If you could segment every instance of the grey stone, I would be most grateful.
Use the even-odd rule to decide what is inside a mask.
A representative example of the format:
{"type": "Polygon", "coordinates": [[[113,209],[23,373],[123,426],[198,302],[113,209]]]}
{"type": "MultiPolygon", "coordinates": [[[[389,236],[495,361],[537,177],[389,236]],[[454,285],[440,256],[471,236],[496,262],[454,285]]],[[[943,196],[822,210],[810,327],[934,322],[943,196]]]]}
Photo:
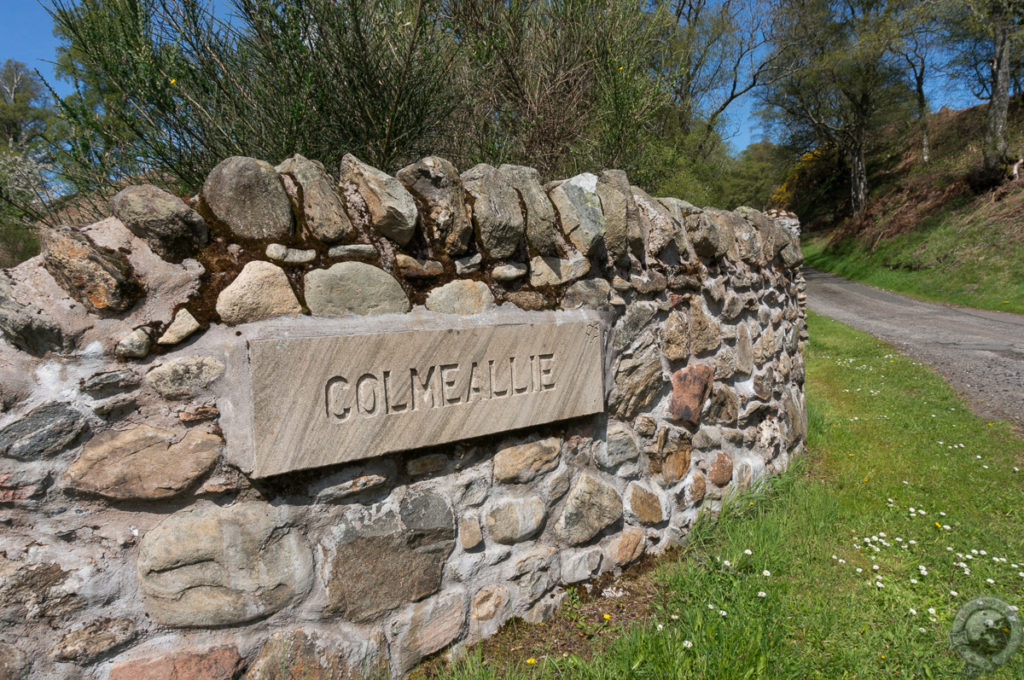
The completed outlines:
{"type": "Polygon", "coordinates": [[[524,553],[517,561],[512,572],[511,579],[518,588],[520,604],[535,602],[558,583],[560,574],[560,562],[558,552],[555,548],[548,546],[541,546],[524,553]]]}
{"type": "MultiPolygon", "coordinates": [[[[101,619],[64,635],[53,651],[53,656],[56,660],[84,664],[90,663],[107,653],[130,642],[136,635],[136,625],[129,619],[101,619]]],[[[2,674],[2,666],[0,666],[0,678],[8,678],[2,674]]]]}
{"type": "Polygon", "coordinates": [[[683,200],[671,197],[660,197],[655,199],[665,207],[665,208],[680,225],[684,224],[686,217],[692,214],[696,214],[702,212],[699,208],[688,202],[683,200]]]}
{"type": "Polygon", "coordinates": [[[621,264],[628,262],[628,255],[630,251],[642,259],[644,253],[643,240],[638,211],[626,173],[620,170],[605,170],[598,177],[597,192],[600,199],[605,221],[605,243],[609,261],[621,264]]]}
{"type": "Polygon", "coordinates": [[[0,332],[15,347],[34,356],[41,356],[49,352],[70,352],[74,346],[74,338],[67,337],[54,319],[31,303],[23,304],[14,299],[11,293],[11,287],[6,274],[0,271],[0,332]]]}
{"type": "Polygon", "coordinates": [[[482,262],[482,255],[479,253],[468,257],[459,259],[455,261],[456,270],[456,274],[460,276],[478,271],[482,262]]]}
{"type": "Polygon", "coordinates": [[[504,282],[509,282],[524,277],[528,272],[528,266],[518,263],[506,263],[492,267],[491,276],[495,281],[504,282]]]}
{"type": "Polygon", "coordinates": [[[328,257],[332,258],[351,257],[376,257],[377,251],[373,245],[367,244],[354,244],[350,245],[332,246],[328,252],[328,257]]]}
{"type": "Polygon", "coordinates": [[[648,323],[653,319],[658,310],[657,303],[644,301],[634,303],[627,307],[625,312],[614,325],[614,334],[613,347],[616,352],[620,352],[630,346],[643,331],[648,323]]]}
{"type": "Polygon", "coordinates": [[[530,495],[523,498],[511,498],[499,499],[490,505],[486,513],[485,518],[490,538],[497,543],[509,545],[529,539],[541,529],[546,515],[544,504],[539,497],[530,495]]]}
{"type": "Polygon", "coordinates": [[[480,163],[463,173],[461,178],[466,189],[472,200],[472,220],[478,241],[483,252],[494,259],[505,259],[514,255],[525,234],[525,224],[518,194],[506,178],[490,165],[480,163]]]}
{"type": "Polygon", "coordinates": [[[397,670],[397,674],[403,675],[414,666],[420,659],[445,647],[458,637],[464,628],[466,619],[467,597],[461,590],[442,594],[429,600],[413,605],[397,617],[391,624],[392,653],[394,661],[392,668],[397,670]]]}
{"type": "Polygon", "coordinates": [[[566,584],[572,584],[590,580],[600,572],[603,555],[601,548],[592,548],[574,553],[563,551],[561,561],[561,572],[562,582],[566,584]]]}
{"type": "Polygon", "coordinates": [[[281,174],[286,174],[296,183],[301,191],[301,208],[306,230],[314,238],[326,243],[351,240],[355,238],[356,231],[345,210],[344,204],[336,189],[334,181],[319,164],[313,162],[297,154],[277,166],[276,171],[281,174]]]}
{"type": "Polygon", "coordinates": [[[507,483],[523,483],[531,481],[536,477],[553,469],[558,465],[561,441],[557,436],[514,446],[505,447],[495,454],[493,475],[496,481],[507,483]]]}
{"type": "Polygon", "coordinates": [[[369,514],[372,510],[353,510],[340,526],[336,540],[325,547],[334,552],[328,563],[326,575],[327,603],[324,613],[328,616],[337,615],[356,622],[370,621],[404,604],[421,599],[440,590],[444,562],[453,549],[456,535],[454,515],[446,500],[434,492],[407,495],[402,501],[398,512],[391,511],[369,514]]]}
{"type": "Polygon", "coordinates": [[[782,399],[782,417],[786,426],[785,438],[788,449],[792,449],[803,442],[806,438],[808,423],[807,414],[800,391],[797,387],[792,386],[783,390],[782,399]]]}
{"type": "Polygon", "coordinates": [[[215,167],[206,178],[201,192],[203,200],[215,217],[236,236],[243,239],[254,239],[283,238],[292,234],[295,228],[294,217],[288,196],[276,171],[269,163],[248,157],[236,156],[224,160],[215,167]]]}
{"type": "Polygon", "coordinates": [[[530,267],[530,286],[557,286],[572,282],[586,275],[590,270],[590,262],[584,257],[580,256],[568,259],[563,259],[552,257],[538,257],[531,258],[530,267]]]}
{"type": "Polygon", "coordinates": [[[564,468],[553,473],[549,478],[544,488],[544,494],[550,504],[565,495],[568,491],[570,483],[570,475],[568,470],[564,468]]]}
{"type": "Polygon", "coordinates": [[[636,437],[626,424],[616,421],[609,421],[607,428],[605,446],[596,448],[595,461],[602,469],[611,470],[626,462],[634,460],[638,457],[639,451],[636,437]]]}
{"type": "Polygon", "coordinates": [[[316,260],[316,251],[312,249],[296,249],[287,247],[281,244],[274,243],[268,245],[265,251],[266,258],[285,264],[305,264],[316,260]]]}
{"type": "Polygon", "coordinates": [[[408,244],[414,235],[418,213],[413,197],[397,179],[362,162],[351,154],[346,154],[341,161],[340,184],[351,216],[357,224],[366,224],[378,233],[394,241],[401,246],[408,244]]]}
{"type": "Polygon", "coordinates": [[[328,503],[338,502],[363,492],[379,488],[387,484],[388,478],[378,474],[366,474],[355,476],[349,479],[325,487],[316,494],[317,501],[328,503]]]}
{"type": "Polygon", "coordinates": [[[540,175],[536,169],[522,166],[503,164],[497,170],[518,193],[525,212],[526,237],[530,255],[553,256],[558,252],[557,230],[558,226],[555,209],[540,183],[540,175]]]}
{"type": "Polygon", "coordinates": [[[719,210],[709,209],[704,212],[710,220],[721,233],[733,233],[733,240],[736,250],[736,257],[744,262],[753,264],[760,260],[762,246],[760,236],[752,224],[734,212],[719,210]]]}
{"type": "Polygon", "coordinates": [[[440,262],[433,260],[426,260],[418,259],[402,253],[398,253],[395,258],[397,270],[406,278],[417,278],[422,279],[440,277],[444,272],[444,267],[440,262]]]}
{"type": "Polygon", "coordinates": [[[119,314],[127,311],[145,294],[145,290],[128,259],[123,253],[97,245],[88,236],[69,227],[40,230],[39,237],[44,267],[67,294],[82,304],[91,313],[107,316],[119,314]]]}
{"type": "Polygon", "coordinates": [[[633,354],[621,356],[615,371],[615,386],[609,401],[610,410],[616,417],[626,420],[630,420],[648,407],[663,387],[660,353],[656,345],[650,343],[633,354]]]}
{"type": "Polygon", "coordinates": [[[404,168],[397,173],[397,178],[411,194],[419,210],[420,221],[426,237],[436,252],[456,256],[465,252],[473,236],[473,228],[466,202],[465,189],[454,165],[443,158],[430,156],[404,168]]]}
{"type": "Polygon", "coordinates": [[[722,258],[734,245],[734,234],[728,224],[713,221],[705,211],[686,216],[685,226],[688,237],[695,250],[700,256],[712,259],[722,258]]]}
{"type": "Polygon", "coordinates": [[[482,530],[479,521],[474,518],[464,518],[460,521],[459,528],[459,543],[463,550],[470,551],[480,546],[483,542],[482,530]]]}
{"type": "Polygon", "coordinates": [[[139,359],[144,358],[148,355],[151,348],[151,340],[149,335],[144,329],[136,329],[119,340],[115,347],[114,352],[115,356],[122,358],[130,358],[139,359]]]}
{"type": "Polygon", "coordinates": [[[130,369],[119,370],[97,373],[82,381],[81,386],[82,390],[94,397],[100,397],[122,392],[138,387],[141,382],[141,377],[134,371],[130,369]]]}
{"type": "Polygon", "coordinates": [[[582,307],[594,309],[608,309],[610,305],[611,287],[607,280],[602,278],[593,278],[575,282],[566,289],[562,298],[561,309],[574,309],[582,307]]]}
{"type": "Polygon", "coordinates": [[[779,248],[775,245],[778,231],[774,221],[756,209],[745,206],[735,208],[734,212],[748,221],[755,229],[761,244],[761,254],[759,260],[760,264],[770,262],[774,256],[778,254],[779,248]]]}
{"type": "Polygon", "coordinates": [[[740,323],[738,326],[736,342],[736,372],[745,375],[750,375],[753,371],[754,363],[752,343],[749,328],[746,323],[740,323]]]}
{"type": "Polygon", "coordinates": [[[168,346],[178,344],[200,329],[200,324],[188,310],[183,308],[177,312],[173,321],[157,341],[157,344],[168,346]]]}
{"type": "Polygon", "coordinates": [[[301,313],[302,309],[283,269],[271,263],[262,261],[252,261],[247,264],[231,284],[221,291],[216,301],[216,311],[225,324],[234,325],[262,320],[282,315],[292,315],[301,313]]]}
{"type": "Polygon", "coordinates": [[[721,331],[719,323],[706,308],[702,300],[698,297],[692,297],[690,304],[691,351],[696,354],[713,351],[721,345],[721,331]]]}
{"type": "Polygon", "coordinates": [[[588,473],[583,473],[577,480],[567,497],[563,513],[556,526],[556,530],[562,538],[572,545],[585,543],[622,518],[623,510],[622,500],[614,488],[609,484],[588,473]]]}
{"type": "Polygon", "coordinates": [[[195,254],[197,250],[205,246],[208,240],[208,228],[204,219],[181,199],[152,185],[136,185],[127,187],[115,195],[110,202],[111,211],[133,234],[144,240],[157,255],[166,260],[177,263],[195,254]]]}
{"type": "Polygon", "coordinates": [[[653,491],[641,484],[634,482],[628,486],[625,494],[626,504],[625,514],[628,520],[639,524],[650,525],[660,524],[665,518],[660,499],[653,491]]]}
{"type": "Polygon", "coordinates": [[[356,262],[336,263],[327,269],[313,270],[305,275],[305,301],[315,316],[335,316],[351,314],[370,315],[407,312],[411,307],[409,300],[401,286],[391,275],[374,266],[356,262]]]}
{"type": "Polygon", "coordinates": [[[690,356],[690,328],[688,316],[681,310],[672,310],[661,327],[662,350],[667,358],[671,361],[684,361],[690,356]]]}
{"type": "Polygon", "coordinates": [[[0,643],[0,677],[3,680],[27,680],[30,669],[30,664],[27,655],[17,648],[7,644],[0,643]]]}
{"type": "Polygon", "coordinates": [[[465,315],[478,314],[494,304],[494,298],[487,285],[482,282],[467,280],[455,280],[431,291],[427,296],[425,305],[428,310],[441,313],[465,315]]]}
{"type": "Polygon", "coordinates": [[[589,173],[582,173],[556,185],[549,192],[549,196],[559,216],[563,233],[578,251],[587,257],[596,253],[604,246],[605,220],[597,190],[597,176],[589,173]]]}
{"type": "Polygon", "coordinates": [[[23,417],[9,424],[0,431],[0,456],[26,461],[52,457],[71,446],[87,427],[86,418],[67,404],[51,402],[34,409],[23,417]]]}
{"type": "Polygon", "coordinates": [[[645,235],[647,255],[659,259],[666,264],[675,265],[691,259],[689,255],[689,244],[683,227],[673,218],[671,213],[658,201],[639,188],[633,186],[632,191],[639,213],[641,227],[645,235]]]}
{"type": "Polygon", "coordinates": [[[726,380],[732,377],[736,371],[737,356],[735,350],[727,346],[723,346],[717,352],[715,356],[715,377],[719,380],[726,380]]]}
{"type": "Polygon", "coordinates": [[[717,383],[713,389],[708,409],[708,417],[717,424],[725,426],[736,426],[740,404],[739,396],[731,388],[717,383]]]}
{"type": "Polygon", "coordinates": [[[260,502],[247,502],[225,507],[205,502],[174,513],[145,535],[140,543],[137,572],[149,616],[159,624],[174,627],[208,627],[239,624],[266,617],[308,592],[312,581],[313,556],[300,532],[290,528],[287,506],[276,507],[260,502]]]}
{"type": "Polygon", "coordinates": [[[195,396],[225,373],[225,365],[214,358],[201,356],[190,356],[175,359],[157,366],[148,372],[145,379],[148,385],[166,399],[179,400],[195,396]]]}
{"type": "Polygon", "coordinates": [[[448,457],[443,454],[429,454],[424,456],[420,456],[406,462],[406,473],[411,476],[420,476],[435,473],[444,470],[448,462],[448,457]]]}

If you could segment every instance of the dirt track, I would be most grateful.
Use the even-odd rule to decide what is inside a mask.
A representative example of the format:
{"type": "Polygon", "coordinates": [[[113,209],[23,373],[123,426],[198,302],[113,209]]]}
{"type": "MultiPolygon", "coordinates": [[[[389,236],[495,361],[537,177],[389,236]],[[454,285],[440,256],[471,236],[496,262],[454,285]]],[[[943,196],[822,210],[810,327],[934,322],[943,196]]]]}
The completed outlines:
{"type": "Polygon", "coordinates": [[[929,303],[870,287],[806,267],[808,306],[812,311],[835,319],[895,345],[905,354],[931,366],[946,378],[954,388],[968,399],[976,413],[986,418],[1012,420],[1018,431],[1024,431],[1024,315],[1011,314],[929,303]]]}

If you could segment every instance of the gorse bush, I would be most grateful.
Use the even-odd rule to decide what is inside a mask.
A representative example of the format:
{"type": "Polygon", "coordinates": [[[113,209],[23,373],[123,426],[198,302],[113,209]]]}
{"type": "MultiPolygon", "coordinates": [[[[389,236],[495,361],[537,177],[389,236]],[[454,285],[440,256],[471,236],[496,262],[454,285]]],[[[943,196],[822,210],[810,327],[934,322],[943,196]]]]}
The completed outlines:
{"type": "Polygon", "coordinates": [[[346,152],[390,171],[427,153],[445,155],[464,168],[480,161],[529,163],[548,175],[614,165],[656,180],[659,170],[644,160],[659,134],[659,119],[668,101],[660,76],[650,68],[672,23],[667,12],[608,0],[289,0],[232,0],[230,18],[219,16],[202,0],[49,0],[56,32],[67,43],[59,59],[59,72],[77,83],[77,93],[61,102],[71,141],[58,151],[66,176],[80,190],[92,190],[122,178],[147,174],[194,189],[213,165],[230,155],[247,155],[275,162],[297,152],[335,168],[346,152]]]}

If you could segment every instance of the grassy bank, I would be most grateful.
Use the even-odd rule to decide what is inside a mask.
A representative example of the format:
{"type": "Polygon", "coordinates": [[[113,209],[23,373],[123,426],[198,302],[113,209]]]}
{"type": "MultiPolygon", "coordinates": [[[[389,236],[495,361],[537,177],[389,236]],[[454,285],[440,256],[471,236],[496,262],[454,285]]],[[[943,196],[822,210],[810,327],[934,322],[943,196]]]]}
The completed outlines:
{"type": "MultiPolygon", "coordinates": [[[[993,595],[1024,606],[1024,488],[1015,467],[1024,466],[1024,444],[1005,424],[984,422],[971,415],[941,378],[869,337],[826,318],[811,316],[807,363],[810,430],[807,456],[786,475],[729,507],[717,524],[700,524],[686,548],[652,572],[653,591],[641,622],[619,623],[621,602],[606,597],[584,604],[574,596],[550,624],[511,626],[451,668],[431,668],[432,675],[467,680],[490,678],[881,678],[958,678],[963,665],[946,641],[950,625],[959,607],[974,596],[993,595]]],[[[990,677],[1024,678],[1024,653],[990,677]]]]}
{"type": "Polygon", "coordinates": [[[807,265],[881,288],[910,295],[925,300],[1024,314],[1024,239],[1010,239],[1001,231],[1003,227],[977,216],[950,212],[939,215],[934,224],[879,242],[874,250],[861,241],[849,240],[831,248],[826,248],[828,237],[806,238],[803,247],[807,265]]]}

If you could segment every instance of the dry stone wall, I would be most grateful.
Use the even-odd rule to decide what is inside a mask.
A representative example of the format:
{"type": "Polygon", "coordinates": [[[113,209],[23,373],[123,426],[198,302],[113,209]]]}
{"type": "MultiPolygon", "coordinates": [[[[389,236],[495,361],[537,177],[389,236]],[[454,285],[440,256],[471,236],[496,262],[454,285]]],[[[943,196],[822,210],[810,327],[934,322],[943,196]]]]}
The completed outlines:
{"type": "Polygon", "coordinates": [[[569,585],[612,572],[684,540],[696,516],[787,464],[803,447],[805,432],[798,226],[791,216],[697,208],[679,199],[651,197],[615,170],[542,184],[535,169],[481,164],[461,174],[445,159],[428,157],[391,176],[346,155],[336,180],[319,164],[296,155],[277,166],[236,156],[215,167],[197,196],[184,200],[151,186],[129,186],[113,198],[109,220],[45,232],[42,254],[0,277],[0,678],[251,678],[339,678],[401,676],[427,655],[490,635],[513,616],[536,622],[551,615],[569,585]],[[421,379],[418,398],[432,409],[380,431],[369,426],[417,409],[416,381],[410,403],[388,393],[390,372],[344,373],[335,366],[387,360],[416,376],[430,375],[428,357],[437,359],[437,382],[421,379]],[[363,417],[358,436],[345,429],[351,416],[363,417]],[[508,362],[508,381],[493,372],[508,362]]]}

